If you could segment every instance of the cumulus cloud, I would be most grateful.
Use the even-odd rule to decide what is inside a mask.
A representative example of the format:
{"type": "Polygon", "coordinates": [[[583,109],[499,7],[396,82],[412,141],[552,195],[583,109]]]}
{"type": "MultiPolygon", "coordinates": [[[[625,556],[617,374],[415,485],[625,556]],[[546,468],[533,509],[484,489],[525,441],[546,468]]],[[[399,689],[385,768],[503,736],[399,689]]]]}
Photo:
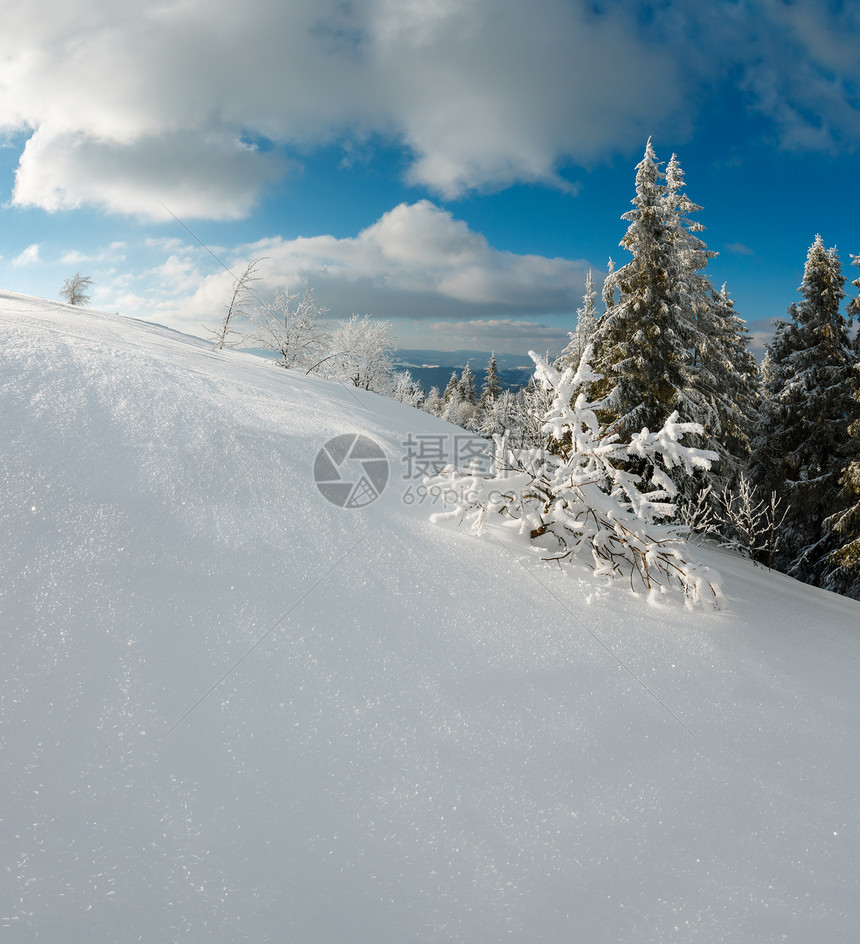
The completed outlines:
{"type": "Polygon", "coordinates": [[[250,259],[261,258],[261,298],[284,286],[295,292],[313,287],[318,302],[328,308],[332,318],[341,319],[357,311],[391,319],[475,319],[483,317],[538,316],[547,313],[572,313],[581,302],[587,262],[501,251],[489,245],[485,237],[429,201],[398,205],[353,237],[342,238],[326,235],[288,240],[276,237],[218,252],[233,270],[212,272],[213,259],[198,247],[164,244],[167,258],[145,274],[155,313],[192,326],[222,310],[234,277],[250,259]]]}
{"type": "Polygon", "coordinates": [[[260,155],[255,149],[221,135],[177,133],[142,138],[131,143],[93,139],[82,133],[52,133],[41,127],[27,142],[17,170],[14,200],[18,206],[38,206],[50,211],[72,209],[87,204],[153,219],[167,219],[172,215],[230,220],[244,217],[254,205],[261,184],[280,175],[281,162],[272,155],[260,155]]]}
{"type": "Polygon", "coordinates": [[[760,320],[750,324],[749,338],[750,338],[749,350],[756,358],[758,362],[762,361],[766,353],[767,347],[773,339],[774,331],[774,320],[768,321],[760,320]]]}
{"type": "Polygon", "coordinates": [[[560,181],[557,170],[560,157],[584,161],[643,137],[679,103],[675,61],[642,44],[625,17],[594,15],[587,5],[563,0],[473,0],[469,3],[389,0],[317,1],[193,0],[177,3],[83,0],[72,9],[56,0],[10,11],[0,38],[0,126],[33,130],[20,164],[14,196],[16,203],[56,210],[88,203],[116,211],[158,216],[160,200],[185,217],[233,218],[246,212],[269,180],[285,169],[267,152],[254,150],[247,142],[263,139],[296,147],[341,140],[359,143],[373,133],[403,145],[413,154],[410,178],[448,195],[519,180],[560,181]]]}
{"type": "Polygon", "coordinates": [[[268,282],[314,287],[321,301],[334,311],[368,310],[386,317],[429,317],[464,311],[503,313],[563,311],[574,308],[581,298],[586,262],[501,251],[490,246],[485,238],[448,212],[425,200],[395,207],[353,238],[339,239],[329,235],[290,240],[270,239],[246,247],[247,254],[267,257],[264,269],[268,282]]]}
{"type": "Polygon", "coordinates": [[[56,210],[88,204],[114,211],[159,217],[164,202],[182,217],[235,218],[247,213],[269,182],[290,168],[274,153],[341,141],[350,159],[376,134],[410,153],[409,179],[448,197],[520,180],[565,184],[558,171],[569,160],[582,166],[671,129],[676,137],[694,123],[703,88],[738,81],[751,105],[768,115],[786,146],[828,149],[860,142],[859,61],[854,50],[860,19],[857,4],[823,4],[815,0],[758,0],[643,4],[635,0],[598,3],[579,0],[435,0],[244,0],[79,0],[42,0],[37,4],[18,4],[5,11],[0,41],[0,127],[29,134],[13,194],[16,203],[56,210]],[[274,143],[274,151],[253,144],[274,143]]]}
{"type": "Polygon", "coordinates": [[[451,197],[469,188],[502,186],[514,180],[560,182],[555,169],[561,156],[571,156],[579,162],[589,162],[617,146],[646,138],[649,129],[666,118],[679,103],[680,80],[673,61],[641,43],[625,18],[612,14],[596,16],[586,4],[547,0],[525,5],[517,0],[484,0],[480,2],[405,3],[389,0],[380,4],[376,22],[375,58],[384,74],[399,78],[388,104],[416,158],[409,176],[451,197]]]}

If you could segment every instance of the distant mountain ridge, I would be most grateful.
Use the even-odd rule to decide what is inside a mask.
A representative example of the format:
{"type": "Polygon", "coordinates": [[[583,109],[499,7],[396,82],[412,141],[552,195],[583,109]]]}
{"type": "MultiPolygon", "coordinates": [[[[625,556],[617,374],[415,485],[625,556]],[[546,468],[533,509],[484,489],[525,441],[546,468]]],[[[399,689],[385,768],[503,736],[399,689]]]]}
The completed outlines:
{"type": "MultiPolygon", "coordinates": [[[[401,349],[395,350],[395,360],[405,366],[462,368],[469,362],[473,370],[486,367],[493,352],[464,349],[452,351],[442,351],[431,349],[401,349]]],[[[495,353],[498,368],[532,370],[532,365],[528,353],[515,354],[495,353]]]]}
{"type": "MultiPolygon", "coordinates": [[[[476,388],[480,394],[485,382],[487,366],[492,352],[462,350],[445,352],[431,349],[397,349],[393,356],[394,366],[400,370],[408,370],[419,386],[427,392],[435,385],[443,391],[455,369],[459,375],[468,362],[475,376],[476,388]]],[[[526,386],[533,372],[533,366],[528,355],[496,354],[499,381],[504,389],[516,390],[526,386]]],[[[272,359],[278,357],[275,353],[264,348],[251,347],[241,349],[245,352],[272,359]]]]}
{"type": "MultiPolygon", "coordinates": [[[[485,382],[487,366],[492,352],[470,350],[442,351],[427,349],[398,349],[393,356],[397,368],[408,370],[425,392],[436,386],[443,391],[455,369],[459,375],[468,362],[475,376],[476,389],[480,392],[485,382]]],[[[528,355],[497,353],[496,358],[499,380],[504,388],[514,390],[524,387],[528,382],[534,370],[528,355]]]]}

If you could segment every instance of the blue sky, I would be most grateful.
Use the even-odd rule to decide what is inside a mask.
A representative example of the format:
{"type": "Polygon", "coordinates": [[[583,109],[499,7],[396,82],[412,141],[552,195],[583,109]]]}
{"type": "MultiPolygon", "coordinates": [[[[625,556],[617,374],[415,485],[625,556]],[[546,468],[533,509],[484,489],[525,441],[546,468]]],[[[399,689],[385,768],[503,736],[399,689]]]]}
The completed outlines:
{"type": "Polygon", "coordinates": [[[256,0],[83,0],[72,7],[58,0],[39,0],[6,12],[0,41],[0,288],[58,299],[63,280],[78,271],[94,279],[92,306],[166,324],[193,333],[219,321],[232,278],[251,258],[264,257],[260,295],[312,287],[334,320],[365,312],[392,320],[402,347],[520,351],[557,347],[575,321],[588,267],[599,281],[610,255],[620,266],[630,257],[618,246],[633,190],[634,170],[650,134],[660,161],[678,153],[710,247],[720,253],[708,269],[715,286],[726,283],[760,350],[771,324],[795,298],[807,249],[817,233],[839,249],[850,282],[860,273],[847,265],[860,248],[857,169],[860,138],[860,4],[814,0],[726,0],[652,3],[566,0],[256,0]]]}

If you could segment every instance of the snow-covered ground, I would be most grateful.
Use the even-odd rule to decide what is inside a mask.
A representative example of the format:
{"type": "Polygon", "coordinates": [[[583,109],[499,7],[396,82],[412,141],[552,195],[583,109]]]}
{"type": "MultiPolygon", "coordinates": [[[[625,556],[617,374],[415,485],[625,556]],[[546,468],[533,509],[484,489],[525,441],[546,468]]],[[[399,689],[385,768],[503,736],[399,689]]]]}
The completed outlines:
{"type": "Polygon", "coordinates": [[[0,941],[88,944],[199,942],[302,944],[706,942],[857,944],[860,932],[860,604],[805,586],[717,550],[705,554],[723,575],[723,609],[689,611],[675,598],[653,605],[580,569],[542,564],[530,553],[429,523],[430,502],[418,503],[403,476],[408,442],[449,442],[461,431],[401,404],[282,369],[250,355],[212,352],[205,343],[147,323],[2,293],[0,310],[0,941]],[[360,432],[380,444],[392,466],[383,496],[363,509],[344,510],[325,500],[313,481],[314,458],[329,438],[360,432]]]}

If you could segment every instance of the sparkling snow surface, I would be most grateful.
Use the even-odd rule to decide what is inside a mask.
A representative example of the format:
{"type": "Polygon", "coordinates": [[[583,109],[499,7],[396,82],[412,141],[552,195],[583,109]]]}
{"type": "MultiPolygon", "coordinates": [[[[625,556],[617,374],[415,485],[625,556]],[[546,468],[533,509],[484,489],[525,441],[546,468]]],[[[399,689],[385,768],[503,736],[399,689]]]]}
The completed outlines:
{"type": "Polygon", "coordinates": [[[310,944],[686,942],[856,944],[860,935],[860,604],[807,587],[717,550],[704,554],[721,573],[727,599],[721,611],[688,611],[677,598],[651,604],[580,569],[540,563],[531,553],[428,522],[432,506],[406,503],[402,459],[407,436],[452,436],[459,431],[426,414],[238,353],[214,353],[204,342],[146,323],[2,293],[0,316],[0,941],[97,944],[196,942],[310,944]],[[324,499],[313,482],[314,457],[328,438],[358,432],[377,440],[391,461],[391,480],[381,498],[364,509],[344,511],[324,499]]]}

